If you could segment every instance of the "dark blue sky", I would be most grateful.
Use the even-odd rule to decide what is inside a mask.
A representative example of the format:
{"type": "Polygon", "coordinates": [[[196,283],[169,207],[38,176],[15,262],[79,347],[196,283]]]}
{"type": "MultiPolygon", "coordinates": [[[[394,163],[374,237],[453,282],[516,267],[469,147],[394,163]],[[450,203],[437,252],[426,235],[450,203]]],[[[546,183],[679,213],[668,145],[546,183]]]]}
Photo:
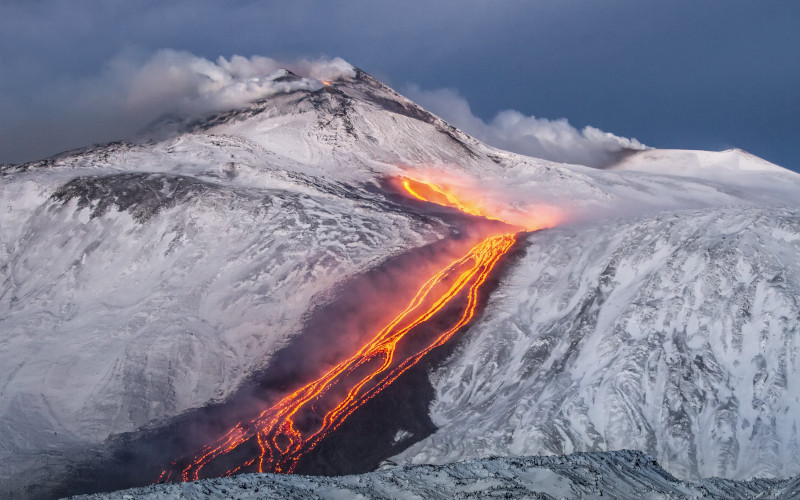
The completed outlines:
{"type": "Polygon", "coordinates": [[[565,117],[576,127],[589,125],[660,148],[724,149],[736,146],[796,171],[800,165],[800,1],[664,0],[437,1],[253,2],[176,0],[171,2],[75,1],[25,1],[0,3],[0,162],[29,160],[97,140],[105,140],[125,127],[114,127],[114,117],[103,116],[94,127],[89,124],[102,105],[102,95],[90,104],[66,106],[69,88],[102,74],[115,57],[144,58],[161,48],[185,50],[204,57],[262,55],[285,60],[301,57],[340,56],[402,91],[409,83],[428,89],[454,88],[469,102],[474,113],[486,121],[504,108],[550,119],[565,117]]]}

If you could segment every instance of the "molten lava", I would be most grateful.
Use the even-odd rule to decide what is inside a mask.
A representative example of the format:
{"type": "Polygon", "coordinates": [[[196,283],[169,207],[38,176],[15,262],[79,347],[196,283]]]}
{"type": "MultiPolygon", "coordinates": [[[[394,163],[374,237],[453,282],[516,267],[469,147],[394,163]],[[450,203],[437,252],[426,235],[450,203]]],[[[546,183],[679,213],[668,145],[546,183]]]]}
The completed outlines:
{"type": "Polygon", "coordinates": [[[430,182],[405,177],[402,180],[403,188],[416,199],[423,201],[454,208],[468,214],[482,217],[493,220],[503,221],[490,215],[478,203],[470,203],[465,201],[447,189],[430,182]]]}
{"type": "MultiPolygon", "coordinates": [[[[294,471],[300,459],[336,429],[354,412],[388,386],[432,350],[442,345],[474,318],[478,304],[479,291],[500,259],[510,250],[516,239],[516,233],[488,237],[474,246],[464,255],[451,262],[427,280],[402,312],[381,329],[356,353],[340,362],[321,376],[289,394],[251,420],[238,422],[221,437],[204,447],[194,455],[178,460],[162,473],[159,481],[181,480],[188,481],[197,480],[203,475],[227,475],[248,471],[290,473],[294,471]],[[213,463],[226,455],[225,463],[239,462],[236,466],[225,471],[213,463]],[[218,473],[203,474],[204,469],[211,465],[218,473]],[[436,321],[437,329],[432,333],[431,319],[436,321]],[[246,456],[248,450],[253,450],[256,456],[246,456]]],[[[451,194],[435,185],[403,179],[403,184],[409,194],[421,200],[455,207],[468,213],[476,212],[451,194]]]]}
{"type": "Polygon", "coordinates": [[[504,223],[528,231],[533,231],[556,226],[564,219],[564,214],[558,208],[545,204],[521,204],[515,207],[506,200],[504,193],[481,188],[476,181],[465,183],[459,183],[458,187],[454,186],[444,186],[419,178],[403,177],[393,182],[396,186],[415,199],[457,209],[464,213],[504,223]]]}

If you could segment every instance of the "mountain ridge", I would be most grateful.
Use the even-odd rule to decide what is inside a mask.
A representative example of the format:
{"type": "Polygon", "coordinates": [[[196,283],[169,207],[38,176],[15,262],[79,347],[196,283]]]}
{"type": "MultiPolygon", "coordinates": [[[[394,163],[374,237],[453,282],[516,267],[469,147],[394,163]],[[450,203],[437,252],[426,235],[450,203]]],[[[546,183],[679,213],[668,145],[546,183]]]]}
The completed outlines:
{"type": "MultiPolygon", "coordinates": [[[[9,466],[0,476],[0,487],[16,492],[18,473],[30,473],[29,484],[69,468],[71,450],[97,447],[115,434],[133,431],[230,396],[247,375],[269,363],[270,356],[301,330],[306,312],[322,306],[333,287],[413,248],[460,234],[460,223],[445,214],[400,201],[385,187],[388,179],[408,175],[439,182],[468,193],[513,221],[545,213],[560,227],[527,236],[528,257],[510,271],[481,320],[468,331],[460,348],[432,378],[439,395],[431,410],[441,430],[403,453],[396,461],[471,459],[489,453],[554,453],[609,445],[634,434],[611,426],[601,432],[590,417],[609,402],[591,391],[571,405],[578,420],[563,418],[560,429],[543,427],[543,439],[519,434],[527,411],[541,416],[553,412],[527,393],[526,407],[510,405],[504,409],[521,417],[496,432],[471,423],[467,428],[485,433],[472,448],[456,447],[451,436],[460,432],[451,415],[489,409],[478,388],[496,386],[503,398],[529,383],[484,365],[487,375],[465,375],[467,365],[478,359],[534,349],[523,372],[531,377],[595,352],[583,349],[590,339],[632,336],[639,324],[674,339],[673,325],[634,315],[646,310],[656,317],[670,310],[664,299],[690,301],[670,294],[705,276],[709,289],[727,283],[722,293],[757,303],[765,289],[784,297],[800,290],[798,227],[790,223],[800,205],[800,175],[784,169],[743,170],[724,154],[645,151],[624,158],[625,168],[601,170],[520,156],[481,144],[359,70],[353,77],[268,96],[240,109],[210,115],[158,140],[92,146],[37,162],[3,167],[0,191],[0,326],[8,335],[0,348],[0,411],[1,457],[9,466]],[[753,243],[742,256],[727,238],[740,236],[750,241],[772,241],[777,252],[753,243]],[[686,256],[677,251],[683,238],[698,242],[686,256]],[[641,158],[649,155],[667,167],[657,172],[641,158]],[[491,343],[492,327],[503,333],[504,343],[491,343]],[[644,271],[645,284],[631,277],[632,268],[644,271]],[[469,351],[476,343],[486,349],[470,359],[469,351]],[[729,260],[729,266],[715,265],[713,254],[729,260]],[[624,324],[608,319],[623,312],[624,324]],[[35,464],[41,459],[48,464],[37,473],[35,464]],[[526,291],[516,303],[511,291],[526,291]]],[[[767,406],[761,420],[792,418],[780,409],[793,405],[798,361],[790,355],[797,333],[788,326],[763,349],[787,353],[782,360],[754,344],[751,359],[720,355],[715,369],[706,364],[688,371],[735,379],[737,386],[765,392],[754,399],[767,406]]],[[[689,403],[671,427],[693,430],[639,443],[671,469],[691,478],[715,471],[675,452],[673,441],[718,432],[689,403]]],[[[748,442],[753,454],[772,453],[764,471],[723,464],[721,475],[796,475],[796,445],[780,444],[779,433],[748,440],[737,412],[728,412],[739,447],[748,442]]],[[[647,429],[655,418],[631,418],[644,408],[669,414],[670,399],[655,397],[665,386],[642,392],[627,382],[634,399],[618,398],[624,421],[647,429]]],[[[552,387],[545,377],[533,381],[537,391],[557,392],[572,382],[556,377],[552,387]]],[[[745,310],[715,311],[712,320],[737,324],[745,310]]],[[[751,308],[749,324],[773,320],[769,313],[751,308]]],[[[797,304],[777,302],[786,318],[797,317],[797,304]]],[[[680,345],[675,359],[694,353],[693,347],[680,345]]],[[[692,316],[679,306],[669,314],[692,316]]],[[[695,314],[696,326],[711,318],[695,314]]]]}

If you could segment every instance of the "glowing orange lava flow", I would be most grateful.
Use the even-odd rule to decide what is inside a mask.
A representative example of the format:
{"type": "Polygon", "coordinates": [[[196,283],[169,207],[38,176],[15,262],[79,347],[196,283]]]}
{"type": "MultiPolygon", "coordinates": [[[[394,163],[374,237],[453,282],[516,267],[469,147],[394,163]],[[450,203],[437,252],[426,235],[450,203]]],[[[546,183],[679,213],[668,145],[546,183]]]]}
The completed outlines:
{"type": "MultiPolygon", "coordinates": [[[[204,476],[225,475],[248,471],[290,473],[294,471],[300,459],[343,423],[351,414],[388,386],[432,350],[444,344],[458,331],[473,319],[478,305],[479,291],[502,256],[508,252],[516,240],[516,234],[510,233],[485,238],[463,256],[454,260],[425,282],[404,310],[379,331],[353,355],[337,364],[326,373],[296,390],[249,421],[238,422],[222,436],[193,455],[178,460],[162,473],[159,481],[181,480],[192,481],[204,476]],[[226,470],[220,464],[239,464],[226,470]]],[[[478,205],[462,202],[451,192],[432,183],[402,178],[403,187],[408,194],[420,200],[456,208],[466,213],[489,218],[478,205]]]]}
{"type": "Polygon", "coordinates": [[[404,310],[382,329],[356,353],[339,363],[322,376],[291,393],[250,421],[237,423],[227,433],[192,456],[173,463],[171,468],[162,472],[159,481],[181,480],[190,481],[199,479],[204,468],[220,457],[229,454],[246,443],[258,443],[258,455],[227,471],[224,475],[247,471],[292,473],[302,456],[314,448],[352,413],[390,384],[432,350],[448,341],[458,330],[469,323],[474,316],[478,302],[478,292],[501,257],[509,251],[516,239],[515,233],[486,238],[476,245],[465,255],[455,260],[438,272],[423,285],[404,310]],[[425,333],[424,323],[447,308],[444,318],[458,318],[443,331],[425,333]],[[308,426],[308,412],[323,416],[308,426]],[[456,297],[465,297],[466,305],[462,307],[456,297]],[[452,308],[460,309],[455,315],[452,308]]]}
{"type": "Polygon", "coordinates": [[[510,199],[506,199],[507,195],[495,188],[482,189],[476,181],[466,182],[462,181],[455,185],[445,186],[426,180],[404,176],[390,181],[394,186],[415,199],[457,209],[464,213],[504,223],[526,231],[534,231],[553,227],[565,220],[566,215],[561,209],[545,203],[513,203],[514,195],[510,199]]]}
{"type": "Polygon", "coordinates": [[[501,220],[487,214],[481,207],[476,204],[471,204],[460,199],[452,193],[436,184],[429,182],[406,177],[402,179],[403,188],[412,196],[418,200],[455,208],[465,213],[499,221],[501,220]]]}

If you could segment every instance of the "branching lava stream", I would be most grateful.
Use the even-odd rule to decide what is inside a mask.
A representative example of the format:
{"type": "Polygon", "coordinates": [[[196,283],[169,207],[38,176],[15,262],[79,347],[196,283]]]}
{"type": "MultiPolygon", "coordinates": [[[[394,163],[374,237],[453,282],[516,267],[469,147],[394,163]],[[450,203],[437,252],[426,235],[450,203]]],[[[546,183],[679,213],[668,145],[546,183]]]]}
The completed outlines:
{"type": "MultiPolygon", "coordinates": [[[[478,303],[479,291],[500,259],[511,249],[516,240],[515,232],[486,237],[464,255],[449,263],[425,282],[403,311],[382,328],[357,352],[334,366],[321,376],[289,394],[251,420],[237,423],[222,436],[193,455],[177,460],[161,473],[159,481],[193,481],[205,476],[229,475],[241,472],[267,472],[290,473],[294,471],[300,459],[336,429],[355,411],[393,382],[432,350],[442,345],[473,319],[478,303]],[[229,459],[234,456],[239,465],[228,470],[204,471],[219,458],[227,455],[229,459]],[[445,325],[432,334],[420,333],[426,323],[433,321],[445,325]],[[255,453],[246,457],[247,450],[255,453]]],[[[485,215],[474,211],[438,186],[403,178],[403,188],[416,199],[453,207],[474,215],[485,215]]]]}

